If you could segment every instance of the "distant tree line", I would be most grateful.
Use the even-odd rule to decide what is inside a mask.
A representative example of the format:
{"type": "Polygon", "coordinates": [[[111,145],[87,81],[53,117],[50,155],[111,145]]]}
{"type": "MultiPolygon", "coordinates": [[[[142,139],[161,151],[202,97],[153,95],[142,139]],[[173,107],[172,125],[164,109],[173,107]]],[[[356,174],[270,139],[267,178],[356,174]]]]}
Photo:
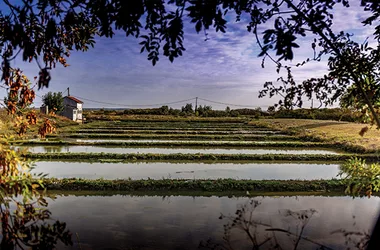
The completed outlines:
{"type": "Polygon", "coordinates": [[[107,110],[102,109],[97,111],[92,111],[92,114],[97,115],[160,115],[183,116],[214,117],[234,117],[247,116],[258,119],[259,118],[283,118],[306,119],[329,120],[356,122],[361,122],[361,113],[354,109],[344,108],[324,108],[302,109],[291,109],[279,108],[272,106],[265,111],[260,108],[251,109],[247,108],[237,109],[232,109],[228,107],[224,110],[213,110],[211,106],[205,105],[199,105],[196,110],[190,102],[179,109],[175,109],[167,106],[163,106],[159,108],[139,109],[127,109],[123,111],[107,110]]]}
{"type": "MultiPolygon", "coordinates": [[[[213,110],[211,106],[205,105],[200,105],[195,109],[191,103],[187,103],[186,105],[181,107],[181,109],[174,109],[167,106],[163,106],[159,108],[139,109],[130,109],[124,110],[123,114],[128,115],[164,115],[185,116],[189,116],[212,117],[228,117],[249,116],[257,116],[255,117],[264,116],[268,116],[267,112],[263,112],[260,108],[252,109],[238,109],[232,110],[228,107],[224,110],[213,110]]],[[[103,111],[104,114],[111,114],[113,111],[103,111]]]]}
{"type": "Polygon", "coordinates": [[[319,109],[316,108],[312,109],[294,109],[292,110],[282,109],[275,111],[269,112],[270,115],[275,118],[286,118],[305,119],[328,120],[346,121],[351,122],[362,122],[362,118],[361,113],[353,109],[339,108],[325,108],[319,109]]]}

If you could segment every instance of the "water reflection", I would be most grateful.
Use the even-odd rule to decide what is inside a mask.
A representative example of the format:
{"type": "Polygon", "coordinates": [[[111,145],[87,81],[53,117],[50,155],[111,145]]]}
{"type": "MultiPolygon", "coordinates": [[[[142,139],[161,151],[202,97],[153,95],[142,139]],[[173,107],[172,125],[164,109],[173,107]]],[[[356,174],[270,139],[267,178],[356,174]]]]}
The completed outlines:
{"type": "Polygon", "coordinates": [[[283,163],[247,163],[243,164],[229,163],[213,163],[209,164],[201,163],[178,163],[156,162],[120,163],[99,163],[77,162],[37,162],[33,172],[38,173],[42,172],[49,174],[50,177],[63,178],[76,178],[97,179],[101,178],[110,179],[125,179],[129,178],[136,179],[145,179],[149,178],[154,179],[170,178],[177,179],[216,179],[223,178],[246,179],[260,180],[267,179],[275,179],[279,180],[300,179],[310,180],[321,179],[329,179],[336,178],[339,171],[339,165],[335,164],[305,164],[283,163]]]}
{"type": "MultiPolygon", "coordinates": [[[[181,143],[192,143],[195,141],[193,140],[175,140],[153,139],[147,139],[149,140],[143,139],[135,139],[137,140],[129,139],[78,139],[66,138],[64,139],[69,141],[84,142],[143,142],[141,143],[150,142],[159,142],[166,143],[170,142],[181,143]]],[[[215,141],[209,140],[196,140],[196,142],[208,143],[212,145],[213,144],[218,143],[239,144],[249,144],[253,142],[251,141],[246,141],[240,140],[242,141],[221,140],[213,140],[215,141]]],[[[280,143],[291,143],[288,141],[272,141],[269,140],[265,141],[254,141],[255,144],[259,144],[280,143]]],[[[301,142],[296,140],[295,140],[292,142],[301,142]]]]}
{"type": "MultiPolygon", "coordinates": [[[[207,197],[173,196],[164,198],[155,196],[124,196],[118,195],[105,197],[97,196],[77,196],[68,195],[49,203],[50,209],[55,217],[67,223],[74,235],[78,234],[81,249],[196,249],[201,241],[209,239],[216,243],[222,243],[224,221],[219,219],[220,213],[234,215],[237,208],[249,202],[249,198],[207,197]]],[[[284,217],[283,212],[289,210],[298,211],[312,208],[318,211],[310,220],[305,230],[304,235],[327,246],[337,249],[342,249],[345,238],[330,233],[334,230],[343,228],[348,230],[365,231],[370,230],[376,220],[379,209],[379,197],[354,199],[347,197],[322,197],[302,196],[300,197],[259,197],[253,198],[262,204],[255,209],[252,219],[257,220],[275,227],[287,229],[294,226],[294,220],[289,217],[284,217]]],[[[249,244],[244,237],[235,242],[240,247],[234,249],[242,249],[249,244]]],[[[316,249],[304,245],[298,249],[316,249]]],[[[72,249],[78,249],[79,245],[77,240],[72,249]]],[[[284,241],[288,238],[279,236],[279,240],[284,241]]]]}
{"type": "Polygon", "coordinates": [[[145,153],[168,154],[184,153],[189,154],[194,154],[198,153],[207,154],[339,154],[333,150],[325,149],[299,149],[289,148],[281,149],[277,148],[255,149],[235,149],[213,148],[169,148],[161,147],[157,148],[153,147],[117,147],[95,146],[38,146],[28,147],[20,146],[15,148],[25,149],[30,152],[37,153],[107,153],[145,153]]]}

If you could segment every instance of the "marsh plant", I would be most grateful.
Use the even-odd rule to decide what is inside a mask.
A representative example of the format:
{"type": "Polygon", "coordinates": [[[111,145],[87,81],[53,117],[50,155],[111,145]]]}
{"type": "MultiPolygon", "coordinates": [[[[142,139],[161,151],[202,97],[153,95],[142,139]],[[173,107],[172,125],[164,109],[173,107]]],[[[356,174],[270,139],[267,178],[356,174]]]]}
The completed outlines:
{"type": "Polygon", "coordinates": [[[70,232],[66,228],[66,224],[59,221],[55,221],[51,219],[51,214],[47,207],[48,204],[45,192],[40,192],[44,187],[42,179],[42,174],[37,175],[29,173],[32,168],[31,163],[17,154],[17,152],[4,145],[0,145],[0,249],[53,249],[59,241],[66,245],[72,245],[70,232]]]}
{"type": "Polygon", "coordinates": [[[65,245],[72,244],[70,232],[66,230],[66,224],[58,221],[53,221],[47,206],[46,193],[40,191],[44,189],[43,179],[44,175],[40,174],[39,175],[31,174],[32,166],[30,160],[22,156],[23,152],[15,151],[10,147],[9,142],[16,137],[22,139],[31,127],[38,130],[38,133],[43,139],[47,134],[55,131],[54,122],[49,117],[45,117],[44,121],[38,121],[37,113],[28,107],[33,103],[35,96],[31,81],[19,70],[10,69],[9,65],[4,64],[2,80],[5,85],[9,87],[9,91],[4,103],[0,103],[7,109],[7,116],[2,119],[0,123],[1,134],[2,140],[0,144],[0,249],[53,249],[56,244],[60,241],[65,245]]]}
{"type": "MultiPolygon", "coordinates": [[[[216,242],[210,238],[206,241],[202,241],[198,247],[202,249],[224,250],[243,249],[251,249],[255,250],[264,249],[276,249],[281,250],[294,249],[320,249],[331,250],[335,249],[315,240],[310,237],[306,236],[307,227],[312,218],[318,212],[314,209],[310,209],[297,211],[287,210],[289,209],[278,211],[282,217],[287,222],[287,228],[282,228],[263,222],[257,210],[261,203],[253,199],[248,202],[240,206],[236,211],[234,215],[222,215],[218,218],[227,222],[224,225],[224,235],[221,242],[216,242]]],[[[369,232],[350,231],[343,229],[340,229],[330,232],[345,241],[339,248],[345,247],[345,249],[358,249],[363,250],[367,247],[370,237],[369,232]]]]}
{"type": "Polygon", "coordinates": [[[378,163],[367,164],[364,159],[360,159],[355,157],[350,159],[340,166],[340,171],[338,175],[344,178],[346,182],[347,187],[345,192],[351,195],[356,196],[365,193],[366,196],[370,197],[374,192],[378,192],[380,188],[380,164],[378,163]]]}

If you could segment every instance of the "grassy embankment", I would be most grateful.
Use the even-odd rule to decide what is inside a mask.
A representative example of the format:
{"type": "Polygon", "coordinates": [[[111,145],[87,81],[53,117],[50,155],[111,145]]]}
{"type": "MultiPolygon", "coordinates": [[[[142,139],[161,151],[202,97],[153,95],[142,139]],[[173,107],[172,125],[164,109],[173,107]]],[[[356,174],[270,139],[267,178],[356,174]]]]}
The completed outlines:
{"type": "Polygon", "coordinates": [[[215,130],[215,127],[211,130],[178,130],[180,129],[174,130],[155,130],[141,129],[143,130],[137,129],[132,130],[130,129],[112,129],[106,128],[108,129],[82,129],[75,131],[71,131],[71,133],[92,134],[111,134],[115,133],[128,134],[138,134],[142,133],[147,134],[165,134],[163,135],[171,134],[200,135],[232,135],[236,134],[253,135],[271,135],[276,134],[279,132],[269,131],[263,131],[265,130],[257,131],[253,130],[251,131],[243,130],[245,131],[239,130],[232,130],[228,128],[221,130],[215,130]]]}
{"type": "Polygon", "coordinates": [[[230,191],[247,192],[314,192],[330,192],[332,191],[343,192],[345,188],[344,182],[340,180],[314,180],[310,181],[292,180],[241,180],[229,179],[207,180],[182,180],[170,179],[154,180],[150,179],[142,180],[106,180],[100,179],[96,180],[74,179],[56,179],[53,178],[45,180],[46,188],[53,190],[92,190],[103,191],[107,190],[120,191],[193,191],[220,192],[230,191]]]}
{"type": "Polygon", "coordinates": [[[271,129],[280,130],[286,133],[296,135],[304,140],[316,141],[334,143],[336,144],[338,148],[364,153],[376,153],[380,152],[380,131],[374,127],[369,127],[368,125],[355,123],[332,121],[313,120],[295,119],[263,119],[250,122],[253,124],[263,126],[271,129]],[[368,131],[362,135],[360,134],[361,130],[366,127],[368,127],[368,131]]]}
{"type": "Polygon", "coordinates": [[[57,135],[48,135],[47,138],[58,138],[93,139],[142,139],[177,140],[217,140],[240,141],[292,141],[297,140],[297,136],[273,135],[242,135],[244,134],[236,135],[203,135],[181,134],[127,134],[129,133],[123,134],[79,134],[71,133],[73,134],[57,135]]]}
{"type": "MultiPolygon", "coordinates": [[[[308,181],[270,181],[230,180],[139,180],[135,181],[129,180],[81,180],[65,179],[61,180],[49,179],[45,181],[49,188],[73,190],[120,190],[129,191],[156,190],[171,191],[175,190],[202,191],[213,191],[217,192],[229,190],[238,192],[247,191],[259,191],[278,192],[287,191],[292,192],[313,191],[334,191],[343,192],[345,185],[342,180],[308,181]]],[[[365,125],[346,123],[306,120],[281,119],[269,120],[256,120],[248,125],[246,121],[240,120],[241,124],[236,124],[236,120],[227,124],[222,123],[222,119],[217,119],[217,122],[197,122],[185,122],[182,117],[175,125],[159,120],[149,121],[141,119],[137,121],[112,122],[108,128],[115,127],[123,129],[127,126],[150,127],[146,124],[168,128],[178,127],[183,128],[219,128],[226,129],[230,128],[253,127],[268,128],[290,134],[293,141],[298,139],[316,141],[323,141],[323,144],[336,146],[360,152],[377,152],[377,148],[367,141],[376,141],[380,136],[379,132],[371,130],[361,138],[358,131],[365,125]],[[342,129],[345,131],[340,138],[338,132],[342,129]]],[[[34,154],[30,157],[45,159],[67,159],[84,158],[96,161],[105,161],[109,159],[114,161],[157,160],[197,160],[201,161],[232,160],[264,160],[273,161],[277,160],[308,161],[342,161],[352,156],[348,154],[338,155],[244,155],[238,156],[234,155],[176,154],[171,156],[160,154],[85,154],[34,154]]],[[[92,129],[110,122],[96,122],[82,127],[92,129]]],[[[359,155],[375,161],[378,159],[376,153],[367,156],[359,155]]],[[[216,138],[205,137],[201,139],[211,140],[216,138]]],[[[72,128],[59,130],[63,132],[72,128]]],[[[247,136],[241,135],[245,141],[247,136]]],[[[78,127],[73,127],[73,130],[78,130],[78,127]]],[[[109,138],[109,133],[104,136],[109,138]]],[[[147,137],[152,138],[151,133],[147,137]]]]}
{"type": "Polygon", "coordinates": [[[13,141],[13,144],[19,146],[75,146],[117,147],[122,148],[130,147],[147,148],[151,147],[170,148],[225,148],[229,149],[233,148],[248,149],[276,149],[283,148],[288,149],[292,148],[305,149],[320,149],[329,148],[336,149],[336,144],[329,142],[313,142],[291,141],[284,142],[284,141],[264,141],[257,142],[251,141],[247,142],[233,141],[228,142],[220,141],[169,141],[101,141],[97,142],[79,141],[67,141],[63,140],[51,141],[28,141],[21,140],[17,141],[13,141]]]}
{"type": "Polygon", "coordinates": [[[198,162],[207,161],[222,161],[226,162],[245,161],[293,161],[298,163],[301,162],[343,162],[353,157],[357,157],[365,159],[371,162],[377,162],[379,159],[379,155],[375,154],[336,154],[338,155],[330,154],[203,154],[199,153],[193,154],[184,154],[180,153],[172,154],[137,153],[120,154],[119,153],[26,153],[22,154],[29,159],[48,160],[68,160],[91,161],[113,162],[115,161],[122,162],[145,161],[159,161],[163,162],[172,161],[194,161],[198,162]]]}
{"type": "Polygon", "coordinates": [[[17,135],[17,129],[15,126],[15,117],[9,116],[4,108],[0,108],[0,139],[6,137],[12,137],[17,140],[26,140],[34,138],[38,138],[38,128],[42,125],[46,118],[50,119],[58,130],[62,130],[66,128],[74,129],[79,129],[79,124],[67,118],[60,116],[53,116],[41,114],[38,109],[36,110],[37,120],[37,124],[33,125],[30,125],[28,129],[26,134],[21,137],[17,135]]]}
{"type": "MultiPolygon", "coordinates": [[[[362,136],[358,134],[365,125],[354,123],[319,120],[289,119],[257,119],[247,123],[246,118],[241,120],[225,118],[183,118],[165,117],[169,118],[168,122],[162,122],[159,116],[159,120],[155,120],[153,115],[152,119],[143,118],[135,118],[128,121],[114,121],[110,122],[96,121],[85,125],[73,127],[68,127],[59,130],[62,138],[83,138],[100,139],[104,138],[115,139],[153,139],[176,140],[215,140],[216,142],[221,140],[246,141],[277,141],[281,147],[285,141],[293,142],[298,141],[304,141],[309,143],[308,147],[314,142],[319,142],[330,148],[330,147],[357,153],[377,153],[380,149],[380,132],[372,127],[362,136]],[[218,135],[214,134],[186,134],[186,129],[202,129],[203,132],[210,131],[215,134],[216,131],[235,130],[253,130],[251,129],[280,131],[291,136],[285,136],[278,134],[269,135],[253,134],[218,135]],[[183,131],[184,134],[177,133],[172,134],[151,133],[145,130],[173,130],[174,128],[178,131],[183,131]],[[109,129],[108,134],[100,134],[93,132],[100,129],[109,129]],[[135,133],[138,129],[139,134],[131,134],[130,131],[122,132],[127,129],[134,129],[135,133]],[[216,120],[220,123],[210,123],[211,120],[216,120]],[[224,119],[232,122],[227,124],[224,119]],[[189,119],[187,122],[183,119],[189,119]]],[[[112,142],[107,145],[121,146],[121,142],[112,142]]],[[[147,147],[151,144],[145,144],[147,147]]],[[[197,146],[203,146],[198,143],[197,146]]],[[[175,142],[175,146],[179,146],[175,142]]]]}

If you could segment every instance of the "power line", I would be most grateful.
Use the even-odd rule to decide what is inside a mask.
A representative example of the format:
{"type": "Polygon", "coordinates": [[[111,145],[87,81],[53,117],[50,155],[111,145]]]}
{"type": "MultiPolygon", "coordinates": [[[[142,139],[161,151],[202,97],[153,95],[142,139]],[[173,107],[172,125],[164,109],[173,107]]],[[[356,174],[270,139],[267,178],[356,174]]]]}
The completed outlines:
{"type": "Polygon", "coordinates": [[[225,105],[229,106],[242,107],[247,107],[256,108],[259,106],[244,105],[238,104],[222,103],[224,102],[213,101],[205,99],[199,97],[198,99],[209,102],[217,104],[225,105]]]}
{"type": "MultiPolygon", "coordinates": [[[[171,102],[164,103],[148,104],[125,104],[106,102],[93,100],[88,98],[77,96],[72,96],[86,101],[87,101],[95,103],[110,105],[118,106],[133,107],[145,107],[160,106],[173,104],[182,103],[195,100],[197,98],[195,97],[189,99],[171,102]]],[[[224,105],[228,106],[243,107],[257,108],[257,106],[248,105],[236,104],[227,103],[215,101],[198,97],[199,100],[201,100],[212,103],[224,105]]],[[[36,94],[36,96],[41,98],[42,100],[42,97],[36,94]]]]}
{"type": "Polygon", "coordinates": [[[139,104],[141,105],[133,104],[135,105],[129,104],[122,104],[105,102],[92,100],[90,99],[78,96],[73,96],[79,99],[85,100],[91,102],[102,104],[112,105],[119,106],[136,107],[145,107],[158,106],[174,104],[179,103],[183,103],[189,101],[196,99],[194,98],[178,101],[165,103],[149,104],[139,104]]]}
{"type": "MultiPolygon", "coordinates": [[[[198,100],[197,99],[212,103],[229,106],[240,107],[244,107],[257,108],[257,106],[248,105],[236,104],[227,103],[215,101],[198,97],[194,97],[189,99],[171,102],[164,103],[148,104],[126,104],[114,103],[99,101],[97,101],[90,99],[78,96],[73,96],[79,98],[77,99],[82,99],[90,102],[102,104],[119,106],[134,107],[145,107],[160,106],[173,104],[182,103],[194,100],[198,100]]],[[[36,94],[36,96],[42,99],[43,99],[42,96],[36,94]]],[[[0,85],[0,87],[8,90],[9,89],[5,87],[0,85]]],[[[68,90],[64,90],[66,91],[60,92],[63,93],[68,90]]]]}
{"type": "Polygon", "coordinates": [[[68,91],[67,87],[64,91],[60,91],[62,95],[66,92],[68,91]]]}

